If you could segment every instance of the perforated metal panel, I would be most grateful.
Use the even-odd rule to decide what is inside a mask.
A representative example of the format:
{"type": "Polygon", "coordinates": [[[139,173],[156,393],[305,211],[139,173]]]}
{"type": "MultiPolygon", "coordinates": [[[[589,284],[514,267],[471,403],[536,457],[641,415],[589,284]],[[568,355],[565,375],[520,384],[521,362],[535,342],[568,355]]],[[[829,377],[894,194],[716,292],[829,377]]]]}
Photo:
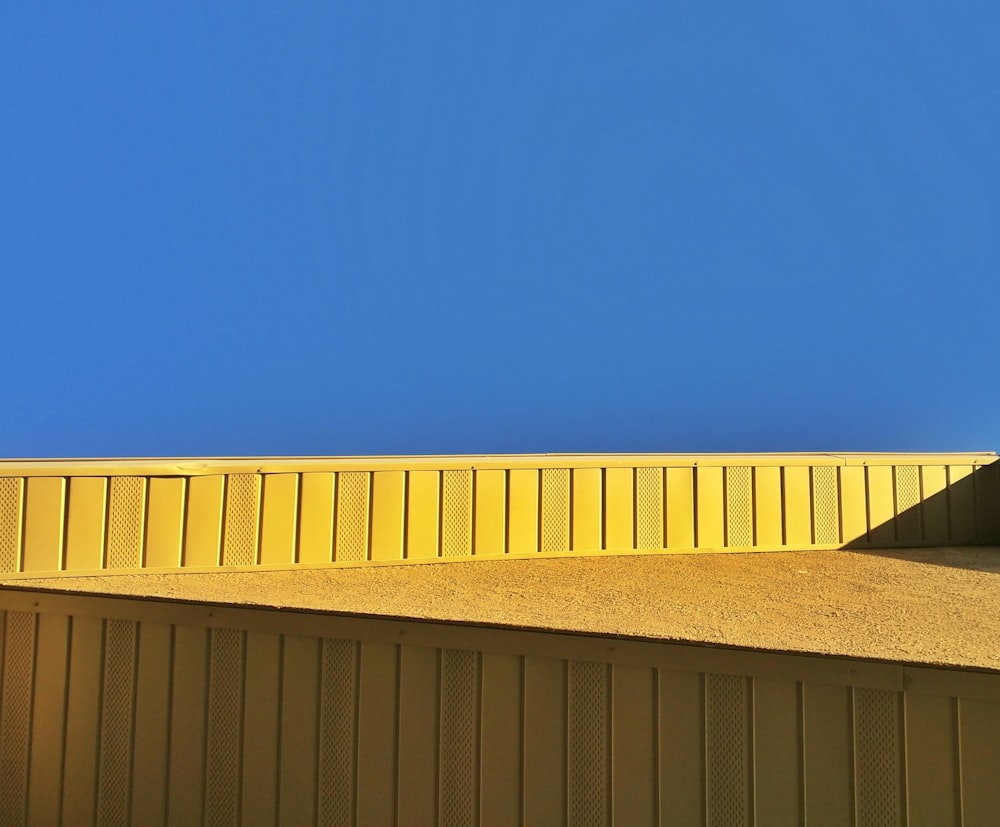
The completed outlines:
{"type": "Polygon", "coordinates": [[[751,708],[749,682],[744,676],[708,674],[706,678],[707,790],[708,809],[708,824],[714,827],[742,827],[751,823],[752,813],[750,766],[750,712],[751,708]]]}
{"type": "Polygon", "coordinates": [[[541,474],[542,496],[542,518],[541,551],[568,551],[570,546],[570,469],[544,469],[541,474]]]}
{"type": "Polygon", "coordinates": [[[205,823],[209,825],[233,825],[239,823],[239,808],[241,796],[241,774],[240,759],[242,749],[244,632],[230,629],[212,629],[210,637],[209,690],[208,707],[208,730],[206,764],[205,823]]]}
{"type": "Polygon", "coordinates": [[[468,556],[471,550],[472,534],[472,472],[463,470],[443,471],[442,532],[442,557],[468,556]]]}
{"type": "Polygon", "coordinates": [[[337,487],[337,516],[335,560],[340,561],[359,561],[366,560],[368,555],[368,536],[370,485],[370,475],[366,472],[343,472],[338,474],[337,487]]]}
{"type": "Polygon", "coordinates": [[[858,827],[885,827],[902,824],[901,765],[901,712],[898,693],[866,688],[859,688],[854,690],[856,815],[858,827]]]}
{"type": "Polygon", "coordinates": [[[128,823],[131,788],[131,775],[134,685],[136,656],[136,623],[124,620],[107,620],[105,628],[104,656],[98,798],[98,824],[124,824],[128,823]]]}
{"type": "Polygon", "coordinates": [[[814,527],[814,540],[817,544],[840,543],[840,528],[837,468],[830,466],[812,468],[812,484],[814,527]]]}
{"type": "Polygon", "coordinates": [[[470,825],[476,823],[479,701],[479,668],[477,652],[446,649],[442,651],[441,675],[440,736],[440,797],[439,824],[444,825],[470,825]]]}
{"type": "Polygon", "coordinates": [[[608,762],[610,754],[608,716],[609,701],[608,668],[605,663],[569,661],[569,748],[568,752],[569,786],[569,823],[575,825],[603,825],[609,822],[609,772],[608,762]]]}
{"type": "Polygon", "coordinates": [[[20,566],[20,554],[22,507],[24,480],[20,478],[6,477],[0,479],[0,573],[18,571],[20,566]]]}
{"type": "Polygon", "coordinates": [[[36,615],[25,612],[10,611],[3,613],[1,629],[3,633],[0,666],[2,673],[2,689],[0,711],[0,826],[5,827],[19,827],[26,823],[26,813],[29,753],[36,628],[36,615]]]}
{"type": "Polygon", "coordinates": [[[260,476],[256,474],[232,474],[227,477],[223,551],[223,565],[232,566],[241,566],[252,565],[257,562],[260,503],[260,476]]]}
{"type": "Polygon", "coordinates": [[[752,470],[749,466],[727,468],[725,472],[726,498],[726,546],[750,546],[754,545],[753,526],[753,505],[752,470]]]}
{"type": "Polygon", "coordinates": [[[141,477],[111,477],[108,513],[107,568],[139,568],[143,565],[142,556],[144,527],[145,519],[145,501],[146,479],[141,477]]]}
{"type": "Polygon", "coordinates": [[[346,827],[354,823],[355,803],[356,765],[357,645],[354,641],[325,639],[322,644],[322,665],[319,715],[320,719],[319,765],[318,769],[319,803],[318,822],[323,827],[346,827]]]}
{"type": "Polygon", "coordinates": [[[663,513],[664,499],[663,483],[664,479],[664,469],[660,467],[636,469],[636,509],[637,547],[641,549],[656,549],[664,547],[664,517],[663,513]]]}
{"type": "Polygon", "coordinates": [[[911,541],[919,542],[922,538],[922,523],[920,509],[921,494],[920,487],[920,468],[916,466],[896,466],[895,471],[896,518],[897,540],[902,542],[911,541]]]}

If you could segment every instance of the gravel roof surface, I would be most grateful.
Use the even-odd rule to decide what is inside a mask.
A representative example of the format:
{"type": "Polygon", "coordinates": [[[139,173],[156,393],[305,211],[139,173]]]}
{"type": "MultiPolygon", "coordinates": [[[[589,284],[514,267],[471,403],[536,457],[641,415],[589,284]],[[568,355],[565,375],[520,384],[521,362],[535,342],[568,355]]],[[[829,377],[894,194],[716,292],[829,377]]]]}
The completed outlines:
{"type": "Polygon", "coordinates": [[[967,667],[1000,671],[1000,548],[965,547],[879,551],[830,551],[628,556],[456,562],[444,564],[243,572],[111,575],[9,581],[3,588],[43,588],[79,592],[433,620],[612,635],[927,664],[967,667]]]}

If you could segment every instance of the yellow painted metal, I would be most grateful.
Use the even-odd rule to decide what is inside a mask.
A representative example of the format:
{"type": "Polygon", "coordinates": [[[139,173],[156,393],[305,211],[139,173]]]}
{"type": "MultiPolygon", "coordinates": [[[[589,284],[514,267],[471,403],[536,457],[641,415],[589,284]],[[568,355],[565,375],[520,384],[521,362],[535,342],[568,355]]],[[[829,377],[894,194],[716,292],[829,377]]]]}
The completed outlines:
{"type": "MultiPolygon", "coordinates": [[[[205,741],[210,710],[206,704],[208,684],[209,633],[207,629],[178,626],[173,629],[173,659],[171,673],[170,745],[167,784],[171,792],[168,824],[201,824],[205,807],[205,741]]],[[[277,743],[268,743],[269,752],[277,752],[277,743]]]]}
{"type": "MultiPolygon", "coordinates": [[[[475,474],[474,551],[475,555],[492,556],[505,554],[507,539],[507,473],[501,470],[477,470],[475,474]]],[[[411,472],[411,477],[415,474],[421,472],[411,472]]]]}
{"type": "Polygon", "coordinates": [[[188,484],[187,511],[185,529],[184,552],[184,565],[191,567],[211,567],[219,565],[222,535],[225,477],[221,475],[199,477],[191,477],[188,484]]]}
{"type": "Polygon", "coordinates": [[[161,624],[140,623],[136,675],[135,731],[143,735],[133,743],[134,766],[131,823],[155,823],[167,809],[169,797],[167,783],[170,707],[170,665],[171,629],[161,624]]]}
{"type": "Polygon", "coordinates": [[[695,519],[694,474],[693,469],[669,467],[666,470],[666,493],[667,503],[666,526],[666,543],[668,548],[678,548],[689,549],[695,546],[695,519]]]}
{"type": "MultiPolygon", "coordinates": [[[[317,748],[318,728],[315,724],[319,717],[317,694],[320,642],[314,638],[299,636],[287,636],[282,647],[283,679],[281,684],[280,731],[277,747],[279,777],[288,781],[278,786],[277,820],[282,823],[307,825],[317,823],[317,748]]],[[[227,823],[225,819],[220,819],[215,823],[227,823]]]]}
{"type": "MultiPolygon", "coordinates": [[[[440,471],[409,471],[407,523],[407,537],[406,556],[411,559],[433,559],[438,556],[439,544],[440,500],[440,471]]],[[[502,509],[502,498],[499,505],[502,509]]]]}
{"type": "Polygon", "coordinates": [[[523,659],[520,655],[485,650],[482,659],[482,740],[481,757],[482,788],[481,811],[483,827],[522,823],[521,789],[523,742],[522,713],[523,659]]]}
{"type": "Polygon", "coordinates": [[[794,549],[802,549],[810,547],[813,543],[812,502],[809,467],[791,466],[784,469],[783,489],[784,495],[785,544],[794,549]]]}
{"type": "Polygon", "coordinates": [[[755,497],[754,506],[756,538],[756,544],[763,547],[776,547],[784,544],[784,530],[781,467],[760,467],[754,469],[754,491],[755,497]]]}
{"type": "Polygon", "coordinates": [[[102,477],[75,477],[70,480],[65,567],[68,571],[100,570],[103,566],[107,512],[107,479],[102,477]]]}
{"type": "Polygon", "coordinates": [[[925,539],[930,542],[943,544],[948,542],[949,536],[947,491],[948,485],[947,466],[937,465],[921,466],[922,510],[925,539]]]}
{"type": "Polygon", "coordinates": [[[69,645],[70,617],[57,615],[39,615],[37,622],[37,637],[34,655],[36,672],[41,679],[35,682],[30,747],[31,760],[30,765],[31,781],[29,785],[28,812],[32,814],[34,823],[56,824],[60,822],[60,795],[62,791],[62,764],[65,745],[63,724],[66,712],[67,660],[69,645]]]}
{"type": "MultiPolygon", "coordinates": [[[[439,715],[428,715],[427,711],[439,706],[440,653],[431,647],[401,647],[399,662],[398,779],[399,788],[411,791],[405,813],[400,813],[399,823],[430,824],[435,823],[437,808],[438,746],[440,731],[439,715]]],[[[349,786],[351,779],[349,773],[345,780],[349,786]]]]}
{"type": "Polygon", "coordinates": [[[973,474],[974,470],[971,466],[963,465],[951,465],[949,469],[949,478],[948,497],[952,540],[958,542],[972,542],[975,538],[975,498],[973,474]]]}
{"type": "Polygon", "coordinates": [[[851,756],[852,718],[851,687],[805,683],[802,688],[803,752],[805,799],[805,821],[809,823],[854,824],[852,754],[851,756]]]}
{"type": "Polygon", "coordinates": [[[1000,542],[1000,463],[994,455],[791,455],[733,457],[654,456],[624,457],[589,455],[550,457],[508,457],[503,468],[498,457],[439,457],[435,468],[429,458],[371,458],[366,470],[357,470],[358,458],[247,461],[238,460],[161,461],[160,472],[190,466],[191,473],[135,475],[141,461],[38,462],[32,468],[66,473],[0,477],[0,575],[121,570],[313,565],[358,565],[512,555],[652,552],[733,551],[1000,542]]]}
{"type": "Polygon", "coordinates": [[[905,762],[907,769],[911,824],[926,827],[958,827],[960,820],[958,802],[960,783],[957,757],[960,753],[956,728],[957,706],[955,698],[917,693],[908,693],[905,706],[906,725],[905,762]]]}
{"type": "MultiPolygon", "coordinates": [[[[176,568],[182,565],[182,550],[186,486],[185,478],[152,478],[149,482],[149,496],[147,521],[145,565],[152,568],[176,568]]],[[[71,488],[70,505],[72,516],[74,488],[71,488]]],[[[71,567],[67,559],[67,568],[71,567]]]]}
{"type": "Polygon", "coordinates": [[[658,767],[659,799],[661,810],[661,824],[679,827],[706,823],[705,802],[706,769],[705,760],[705,673],[667,668],[657,668],[657,693],[658,745],[661,756],[684,755],[687,760],[674,762],[660,760],[658,767]]]}
{"type": "Polygon", "coordinates": [[[508,455],[318,457],[196,458],[12,460],[0,460],[0,477],[19,476],[193,476],[246,473],[252,474],[393,470],[513,469],[643,467],[820,466],[824,465],[839,466],[951,464],[977,466],[990,465],[998,460],[995,452],[912,454],[844,453],[718,454],[540,454],[508,455]]]}
{"type": "Polygon", "coordinates": [[[977,541],[983,543],[1000,543],[1000,489],[1000,463],[995,463],[976,470],[974,477],[975,481],[977,525],[977,541]]]}
{"type": "Polygon", "coordinates": [[[891,546],[896,540],[895,521],[894,475],[892,466],[868,466],[867,488],[870,534],[870,542],[877,547],[891,546]]]}
{"type": "MultiPolygon", "coordinates": [[[[389,761],[389,756],[396,756],[396,712],[398,701],[398,645],[385,643],[373,643],[363,647],[361,655],[359,694],[367,700],[358,711],[357,760],[357,824],[390,824],[394,822],[396,801],[394,772],[385,772],[387,766],[395,766],[395,760],[389,761]]],[[[311,819],[289,823],[311,823],[311,819]]]]}
{"type": "Polygon", "coordinates": [[[243,738],[242,771],[243,779],[250,779],[250,783],[242,783],[241,811],[244,825],[273,825],[278,806],[277,784],[264,779],[279,779],[279,757],[278,748],[283,721],[281,714],[281,689],[283,674],[286,668],[283,658],[285,637],[276,633],[266,631],[246,635],[246,672],[253,679],[246,682],[243,703],[243,726],[241,730],[243,738]]]}
{"type": "Polygon", "coordinates": [[[403,559],[405,510],[406,502],[406,472],[396,471],[377,471],[373,476],[371,560],[399,560],[403,559]]]}
{"type": "Polygon", "coordinates": [[[767,736],[754,738],[753,758],[756,792],[754,797],[755,817],[752,823],[793,827],[800,825],[804,804],[802,793],[804,788],[799,747],[803,739],[801,689],[795,682],[760,678],[753,681],[753,731],[767,736]]]}
{"type": "Polygon", "coordinates": [[[614,771],[611,795],[614,824],[656,824],[658,780],[656,774],[658,759],[658,744],[656,720],[657,688],[657,671],[647,666],[620,665],[613,669],[612,712],[613,726],[610,764],[614,771]]]}
{"type": "Polygon", "coordinates": [[[295,562],[299,516],[299,474],[268,474],[263,477],[263,496],[260,550],[260,563],[265,564],[290,564],[295,562]]]}
{"type": "Polygon", "coordinates": [[[537,824],[566,824],[567,784],[566,780],[567,766],[566,707],[568,663],[546,658],[525,657],[524,669],[522,727],[523,750],[522,791],[524,812],[537,824]],[[557,777],[560,783],[553,783],[557,777]]]}
{"type": "Polygon", "coordinates": [[[603,474],[601,469],[591,468],[572,469],[572,518],[571,522],[572,540],[571,548],[575,551],[595,551],[601,549],[603,532],[603,474]]]}
{"type": "Polygon", "coordinates": [[[1000,704],[973,698],[956,698],[959,723],[958,739],[961,745],[960,756],[963,824],[989,824],[996,820],[996,765],[998,749],[996,733],[1000,730],[1000,704]]]}
{"type": "Polygon", "coordinates": [[[725,545],[725,525],[724,468],[700,466],[695,471],[697,512],[696,521],[697,532],[696,539],[698,548],[719,549],[725,545]]]}
{"type": "Polygon", "coordinates": [[[63,567],[63,534],[66,480],[62,477],[33,477],[27,483],[24,529],[23,570],[27,572],[60,571],[63,567]]]}
{"type": "Polygon", "coordinates": [[[635,549],[634,527],[635,523],[634,478],[634,469],[612,467],[605,471],[604,489],[605,495],[605,548],[611,550],[635,549]]]}
{"type": "Polygon", "coordinates": [[[538,552],[539,482],[539,471],[532,469],[514,469],[509,472],[509,535],[508,554],[523,554],[538,552]]]}
{"type": "Polygon", "coordinates": [[[0,781],[0,811],[18,823],[130,822],[207,823],[564,823],[732,823],[801,824],[804,817],[822,823],[990,824],[995,814],[995,778],[1000,769],[1000,675],[634,640],[447,624],[51,594],[29,590],[0,590],[0,781]]]}
{"type": "Polygon", "coordinates": [[[858,466],[840,468],[842,537],[846,545],[863,545],[868,543],[867,480],[866,468],[858,466]]]}
{"type": "Polygon", "coordinates": [[[333,554],[333,533],[335,494],[335,474],[320,471],[301,474],[300,515],[298,560],[302,563],[331,563],[333,554]]]}
{"type": "MultiPolygon", "coordinates": [[[[96,699],[100,696],[103,676],[101,672],[104,620],[95,616],[77,615],[72,617],[72,631],[68,662],[69,670],[66,715],[66,753],[70,760],[65,760],[63,772],[62,811],[65,825],[92,825],[97,781],[97,751],[92,747],[100,741],[99,719],[100,709],[96,699]]],[[[162,655],[164,667],[169,671],[171,664],[169,658],[162,655]]],[[[173,631],[168,625],[165,629],[169,635],[173,631]]]]}

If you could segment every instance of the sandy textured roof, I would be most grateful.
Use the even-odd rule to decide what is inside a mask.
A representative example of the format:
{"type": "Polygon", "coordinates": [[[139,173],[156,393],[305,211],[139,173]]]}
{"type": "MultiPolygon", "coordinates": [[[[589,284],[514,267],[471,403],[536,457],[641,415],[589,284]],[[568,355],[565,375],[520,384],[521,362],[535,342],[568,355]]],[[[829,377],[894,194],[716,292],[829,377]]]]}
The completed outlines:
{"type": "Polygon", "coordinates": [[[38,588],[367,615],[377,615],[613,635],[915,663],[961,666],[1000,671],[1000,549],[964,547],[883,551],[820,551],[783,553],[631,556],[488,561],[349,569],[128,575],[22,580],[5,584],[4,588],[38,588]]]}

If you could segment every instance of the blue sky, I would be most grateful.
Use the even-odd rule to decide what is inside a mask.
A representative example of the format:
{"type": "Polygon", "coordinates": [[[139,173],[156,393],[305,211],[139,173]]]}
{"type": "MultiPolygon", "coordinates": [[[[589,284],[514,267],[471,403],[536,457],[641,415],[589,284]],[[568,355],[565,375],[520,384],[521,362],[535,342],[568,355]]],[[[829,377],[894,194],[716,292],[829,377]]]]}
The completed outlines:
{"type": "Polygon", "coordinates": [[[992,450],[1000,447],[1000,150],[1000,6],[984,3],[392,3],[2,3],[0,9],[0,326],[5,352],[0,415],[0,456],[107,456],[614,451],[795,451],[992,450]]]}

